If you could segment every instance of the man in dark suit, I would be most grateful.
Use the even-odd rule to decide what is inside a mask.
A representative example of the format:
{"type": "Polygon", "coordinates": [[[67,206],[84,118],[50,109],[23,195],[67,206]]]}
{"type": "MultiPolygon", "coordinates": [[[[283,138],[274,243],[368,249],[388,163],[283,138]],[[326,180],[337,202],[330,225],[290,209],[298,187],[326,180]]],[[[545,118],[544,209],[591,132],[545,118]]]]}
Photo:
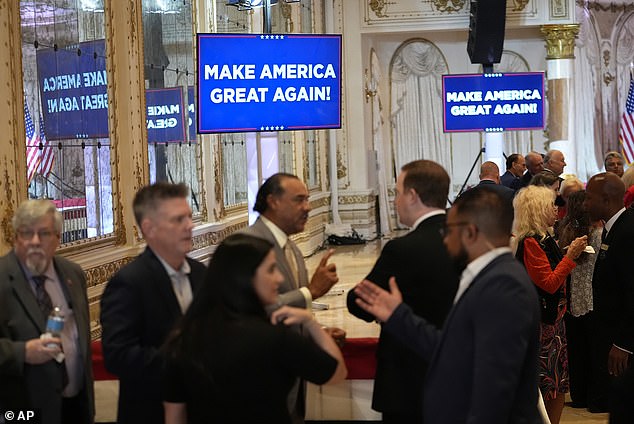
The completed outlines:
{"type": "Polygon", "coordinates": [[[133,204],[135,217],[147,244],[146,251],[116,273],[107,284],[101,300],[101,318],[104,361],[107,370],[119,377],[118,423],[164,423],[162,397],[160,388],[162,363],[158,350],[176,321],[185,312],[197,289],[204,279],[205,267],[200,263],[186,256],[192,247],[192,214],[188,201],[189,190],[186,185],[160,182],[143,188],[136,194],[133,204]]]}
{"type": "Polygon", "coordinates": [[[624,209],[623,200],[625,185],[615,173],[601,173],[592,177],[587,185],[584,205],[592,220],[602,219],[605,223],[601,246],[595,265],[593,277],[593,314],[591,322],[592,346],[592,373],[593,377],[588,400],[588,408],[593,412],[600,412],[610,410],[610,423],[634,423],[634,388],[631,362],[634,349],[634,274],[631,267],[631,262],[634,257],[634,211],[624,209]]]}
{"type": "MultiPolygon", "coordinates": [[[[334,250],[329,250],[322,258],[309,282],[307,272],[302,253],[289,236],[304,231],[310,211],[309,195],[305,184],[294,175],[285,173],[277,173],[268,178],[258,190],[254,208],[260,215],[254,224],[243,232],[268,240],[273,244],[278,267],[285,279],[279,288],[278,306],[287,305],[304,308],[310,308],[313,300],[325,295],[338,280],[335,263],[327,263],[334,250]]],[[[289,411],[293,424],[304,423],[305,406],[304,384],[297,380],[288,396],[289,411]]],[[[337,336],[343,333],[340,329],[332,329],[331,334],[337,336]]]]}
{"type": "Polygon", "coordinates": [[[481,165],[479,177],[480,179],[478,186],[486,186],[500,194],[506,201],[512,203],[515,193],[515,191],[505,186],[500,184],[499,168],[495,162],[487,161],[481,165]]]}
{"type": "MultiPolygon", "coordinates": [[[[412,229],[407,235],[393,240],[386,244],[373,268],[366,279],[387,290],[390,277],[395,276],[399,283],[404,300],[415,313],[440,329],[451,306],[458,285],[458,276],[452,266],[440,233],[445,222],[445,209],[450,181],[448,174],[439,164],[428,160],[418,160],[404,165],[397,179],[396,188],[395,206],[400,222],[412,229]]],[[[422,392],[427,364],[413,351],[402,344],[389,332],[381,330],[377,354],[377,367],[374,387],[372,407],[383,414],[383,423],[422,423],[422,392]]],[[[347,303],[350,313],[368,322],[374,321],[374,317],[356,304],[357,295],[352,289],[348,294],[347,303]]]]}
{"type": "Polygon", "coordinates": [[[54,254],[60,242],[62,227],[62,216],[50,200],[28,200],[18,207],[12,221],[15,237],[13,250],[0,259],[0,412],[4,418],[4,411],[35,410],[42,424],[92,423],[94,418],[94,402],[92,368],[90,344],[90,328],[85,276],[80,266],[54,254]],[[56,307],[64,317],[64,326],[59,338],[39,338],[46,330],[48,317],[56,307]]]}
{"type": "Polygon", "coordinates": [[[510,188],[511,188],[517,191],[524,187],[528,186],[533,176],[543,171],[544,169],[544,160],[542,154],[533,151],[528,153],[525,157],[525,163],[527,170],[519,179],[515,180],[510,188]]]}
{"type": "Polygon", "coordinates": [[[428,423],[468,423],[477,424],[504,423],[541,424],[537,406],[539,331],[540,314],[536,292],[529,277],[511,253],[508,246],[513,216],[511,207],[496,193],[485,187],[470,189],[458,198],[449,212],[445,226],[444,242],[458,270],[463,271],[454,303],[441,331],[426,320],[415,315],[410,307],[404,303],[395,279],[390,279],[391,293],[365,280],[355,289],[359,297],[356,303],[384,323],[382,328],[415,351],[429,362],[423,397],[423,418],[428,423]]]}
{"type": "Polygon", "coordinates": [[[525,160],[524,156],[520,154],[515,153],[508,156],[506,160],[506,171],[500,178],[500,183],[505,186],[511,188],[514,183],[518,179],[523,175],[526,170],[525,160]]]}

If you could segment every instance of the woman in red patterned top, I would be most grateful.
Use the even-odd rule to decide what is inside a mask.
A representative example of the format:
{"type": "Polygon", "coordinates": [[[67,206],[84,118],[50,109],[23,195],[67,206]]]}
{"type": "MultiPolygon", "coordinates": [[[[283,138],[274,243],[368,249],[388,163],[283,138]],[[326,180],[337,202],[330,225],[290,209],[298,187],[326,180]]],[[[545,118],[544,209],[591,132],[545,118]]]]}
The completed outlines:
{"type": "Polygon", "coordinates": [[[524,264],[531,279],[537,288],[542,314],[541,324],[540,377],[539,385],[551,424],[558,424],[563,410],[565,393],[569,390],[567,348],[563,318],[566,311],[566,282],[572,270],[576,266],[575,261],[586,247],[587,236],[576,238],[566,249],[565,256],[549,232],[557,219],[557,208],[554,203],[556,194],[548,187],[528,186],[518,192],[513,201],[515,214],[514,225],[514,243],[516,247],[516,257],[524,264]]]}

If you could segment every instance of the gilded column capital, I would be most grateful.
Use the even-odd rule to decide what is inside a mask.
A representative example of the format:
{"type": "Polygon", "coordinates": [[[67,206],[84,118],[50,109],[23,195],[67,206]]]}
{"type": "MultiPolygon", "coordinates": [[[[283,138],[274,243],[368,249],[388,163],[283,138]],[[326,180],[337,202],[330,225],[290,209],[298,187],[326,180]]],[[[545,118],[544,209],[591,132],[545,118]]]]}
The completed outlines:
{"type": "Polygon", "coordinates": [[[574,59],[574,55],[575,39],[577,38],[579,31],[579,24],[552,24],[550,25],[542,25],[540,29],[543,36],[546,42],[547,53],[546,58],[547,60],[558,59],[574,59]]]}

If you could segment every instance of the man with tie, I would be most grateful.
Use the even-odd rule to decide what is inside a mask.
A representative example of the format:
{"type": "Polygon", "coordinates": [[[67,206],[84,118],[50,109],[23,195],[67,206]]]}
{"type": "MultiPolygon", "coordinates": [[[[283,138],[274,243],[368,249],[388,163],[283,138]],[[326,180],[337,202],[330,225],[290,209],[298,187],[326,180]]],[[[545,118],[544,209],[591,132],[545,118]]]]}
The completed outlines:
{"type": "MultiPolygon", "coordinates": [[[[284,277],[284,281],[279,288],[279,305],[289,305],[303,308],[310,307],[313,300],[326,294],[338,280],[335,263],[327,263],[334,250],[329,250],[322,258],[309,282],[307,272],[302,253],[289,236],[303,231],[308,219],[310,207],[308,190],[303,182],[295,175],[284,173],[277,173],[268,178],[257,192],[254,208],[260,215],[253,225],[244,232],[267,240],[274,245],[278,268],[284,277]]],[[[289,394],[289,410],[294,424],[303,423],[305,410],[303,390],[303,385],[298,381],[289,394]]]]}
{"type": "Polygon", "coordinates": [[[593,315],[591,320],[592,366],[592,379],[587,408],[592,412],[601,412],[610,411],[610,423],[634,423],[634,373],[631,362],[634,349],[634,274],[631,268],[631,262],[634,257],[634,211],[624,208],[623,197],[625,190],[624,182],[615,174],[608,172],[598,174],[592,177],[587,184],[584,205],[592,220],[604,220],[604,229],[593,275],[593,315]]]}
{"type": "Polygon", "coordinates": [[[0,417],[7,411],[34,410],[37,414],[36,419],[43,424],[92,423],[94,418],[94,400],[91,358],[89,317],[85,275],[80,266],[54,254],[60,243],[62,228],[62,216],[50,200],[27,200],[18,207],[12,220],[14,235],[14,249],[0,260],[0,417]],[[46,330],[47,319],[55,307],[64,318],[64,326],[58,338],[39,338],[46,330]]]}
{"type": "Polygon", "coordinates": [[[134,198],[133,207],[136,221],[147,244],[145,251],[130,263],[119,270],[106,285],[101,302],[101,318],[104,361],[107,370],[120,378],[117,423],[164,423],[161,389],[162,360],[159,354],[159,349],[175,322],[187,309],[199,285],[204,281],[205,267],[199,262],[186,256],[192,248],[192,213],[188,201],[189,190],[186,185],[158,182],[140,190],[134,198]]]}

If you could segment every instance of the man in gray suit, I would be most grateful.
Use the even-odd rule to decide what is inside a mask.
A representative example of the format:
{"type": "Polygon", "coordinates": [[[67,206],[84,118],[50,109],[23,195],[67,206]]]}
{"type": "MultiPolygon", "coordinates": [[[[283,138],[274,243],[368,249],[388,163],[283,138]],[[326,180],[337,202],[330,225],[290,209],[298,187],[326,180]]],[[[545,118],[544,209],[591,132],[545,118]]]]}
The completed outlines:
{"type": "Polygon", "coordinates": [[[54,254],[61,241],[62,217],[50,200],[29,200],[19,206],[12,220],[15,237],[13,250],[0,259],[0,382],[0,410],[4,416],[5,411],[12,411],[17,419],[19,410],[35,410],[42,424],[92,423],[94,418],[94,399],[90,344],[89,316],[85,276],[80,266],[54,254]],[[45,333],[47,318],[53,308],[58,308],[66,319],[60,337],[41,339],[41,334],[45,333]]]}
{"type": "MultiPolygon", "coordinates": [[[[244,232],[267,240],[273,244],[278,266],[284,278],[284,282],[280,285],[278,306],[287,305],[304,308],[310,307],[312,300],[323,296],[338,280],[335,264],[327,264],[334,250],[329,250],[322,258],[310,281],[301,251],[289,237],[289,236],[303,231],[310,211],[309,194],[305,184],[294,175],[285,173],[277,173],[268,178],[259,189],[253,209],[261,214],[252,226],[244,232]]],[[[290,392],[288,400],[290,414],[294,424],[303,423],[305,410],[304,399],[304,384],[297,380],[290,392]]]]}
{"type": "Polygon", "coordinates": [[[327,264],[333,252],[332,248],[325,254],[310,281],[309,280],[302,253],[289,236],[303,231],[310,211],[309,196],[308,191],[304,183],[295,175],[283,173],[277,173],[268,178],[258,190],[254,210],[260,213],[260,217],[245,232],[267,240],[273,243],[277,259],[278,266],[285,279],[279,289],[280,295],[279,304],[300,307],[308,307],[314,299],[321,297],[338,281],[335,264],[327,264]]]}

